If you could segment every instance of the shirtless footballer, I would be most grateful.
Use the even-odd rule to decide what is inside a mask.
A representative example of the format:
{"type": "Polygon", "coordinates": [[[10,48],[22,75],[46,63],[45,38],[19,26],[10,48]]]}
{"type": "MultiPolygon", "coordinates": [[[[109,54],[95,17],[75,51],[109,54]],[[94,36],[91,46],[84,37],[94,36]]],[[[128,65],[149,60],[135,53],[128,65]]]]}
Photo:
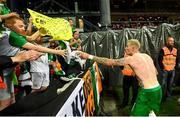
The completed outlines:
{"type": "Polygon", "coordinates": [[[123,66],[127,64],[133,69],[136,75],[140,85],[141,85],[141,89],[139,90],[138,95],[132,110],[131,115],[134,116],[148,116],[149,114],[152,110],[155,112],[159,111],[162,95],[162,91],[157,79],[157,71],[154,65],[152,58],[148,55],[144,53],[139,53],[140,45],[139,41],[135,39],[132,39],[127,42],[127,45],[125,49],[126,54],[130,56],[118,59],[111,59],[100,57],[95,56],[88,54],[84,52],[78,52],[79,56],[84,59],[90,59],[99,63],[102,64],[109,66],[123,66]]]}

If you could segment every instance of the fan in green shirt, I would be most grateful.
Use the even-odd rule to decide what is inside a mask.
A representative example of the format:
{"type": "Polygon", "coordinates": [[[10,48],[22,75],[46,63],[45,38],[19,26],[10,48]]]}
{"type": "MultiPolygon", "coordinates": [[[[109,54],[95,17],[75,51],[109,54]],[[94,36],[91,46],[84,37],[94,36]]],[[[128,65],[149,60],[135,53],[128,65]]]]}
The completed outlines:
{"type": "Polygon", "coordinates": [[[62,56],[65,56],[66,54],[66,50],[60,50],[52,49],[37,45],[35,45],[31,43],[26,41],[27,37],[28,38],[32,36],[22,36],[21,33],[25,31],[24,24],[23,20],[21,18],[17,17],[11,17],[5,20],[5,26],[11,30],[11,32],[9,36],[9,41],[12,46],[21,47],[26,49],[35,50],[41,52],[50,53],[62,56]]]}
{"type": "Polygon", "coordinates": [[[20,47],[24,46],[27,42],[27,41],[25,36],[18,35],[17,33],[13,32],[11,32],[9,36],[9,43],[14,46],[16,47],[20,47]]]}
{"type": "Polygon", "coordinates": [[[2,36],[2,31],[5,31],[5,28],[3,26],[3,21],[8,18],[11,17],[15,16],[18,17],[20,16],[16,13],[15,12],[11,12],[11,10],[7,7],[6,2],[6,0],[0,0],[0,34],[1,32],[0,37],[2,36]]]}

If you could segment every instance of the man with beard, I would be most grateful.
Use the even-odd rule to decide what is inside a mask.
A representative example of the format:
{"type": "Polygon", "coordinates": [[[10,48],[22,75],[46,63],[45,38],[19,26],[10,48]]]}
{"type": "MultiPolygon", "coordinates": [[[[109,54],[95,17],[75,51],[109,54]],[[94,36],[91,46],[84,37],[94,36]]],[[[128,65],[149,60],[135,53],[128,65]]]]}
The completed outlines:
{"type": "Polygon", "coordinates": [[[166,41],[166,45],[160,50],[158,58],[158,61],[162,75],[162,81],[163,97],[163,101],[165,101],[167,97],[170,97],[171,95],[172,90],[171,88],[174,80],[175,72],[175,67],[177,64],[177,50],[174,46],[174,38],[172,37],[168,37],[166,41]]]}

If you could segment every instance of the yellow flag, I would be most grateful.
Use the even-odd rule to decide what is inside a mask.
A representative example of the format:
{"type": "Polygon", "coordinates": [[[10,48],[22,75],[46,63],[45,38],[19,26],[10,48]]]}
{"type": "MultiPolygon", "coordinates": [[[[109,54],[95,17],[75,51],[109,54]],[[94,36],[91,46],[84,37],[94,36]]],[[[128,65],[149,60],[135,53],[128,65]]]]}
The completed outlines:
{"type": "Polygon", "coordinates": [[[64,19],[60,18],[52,18],[45,15],[39,13],[29,9],[28,10],[33,20],[33,24],[37,27],[40,32],[40,33],[42,36],[47,35],[52,36],[54,40],[70,40],[72,37],[72,29],[68,21],[64,19]]]}

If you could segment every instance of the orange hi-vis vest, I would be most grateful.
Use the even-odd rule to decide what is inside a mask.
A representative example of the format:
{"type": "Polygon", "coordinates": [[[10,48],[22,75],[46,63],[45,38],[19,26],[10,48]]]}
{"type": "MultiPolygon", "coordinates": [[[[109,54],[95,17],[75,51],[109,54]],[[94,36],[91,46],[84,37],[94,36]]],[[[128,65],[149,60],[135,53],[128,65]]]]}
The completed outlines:
{"type": "Polygon", "coordinates": [[[135,73],[134,72],[129,65],[124,65],[124,69],[122,70],[122,74],[128,76],[135,76],[135,73]]]}
{"type": "Polygon", "coordinates": [[[174,68],[176,64],[177,49],[175,48],[174,47],[170,53],[170,51],[167,47],[163,47],[164,54],[162,64],[163,62],[164,68],[164,70],[171,71],[169,70],[174,70],[174,68]]]}
{"type": "Polygon", "coordinates": [[[0,75],[0,89],[6,89],[6,85],[3,81],[2,77],[0,75]]]}

